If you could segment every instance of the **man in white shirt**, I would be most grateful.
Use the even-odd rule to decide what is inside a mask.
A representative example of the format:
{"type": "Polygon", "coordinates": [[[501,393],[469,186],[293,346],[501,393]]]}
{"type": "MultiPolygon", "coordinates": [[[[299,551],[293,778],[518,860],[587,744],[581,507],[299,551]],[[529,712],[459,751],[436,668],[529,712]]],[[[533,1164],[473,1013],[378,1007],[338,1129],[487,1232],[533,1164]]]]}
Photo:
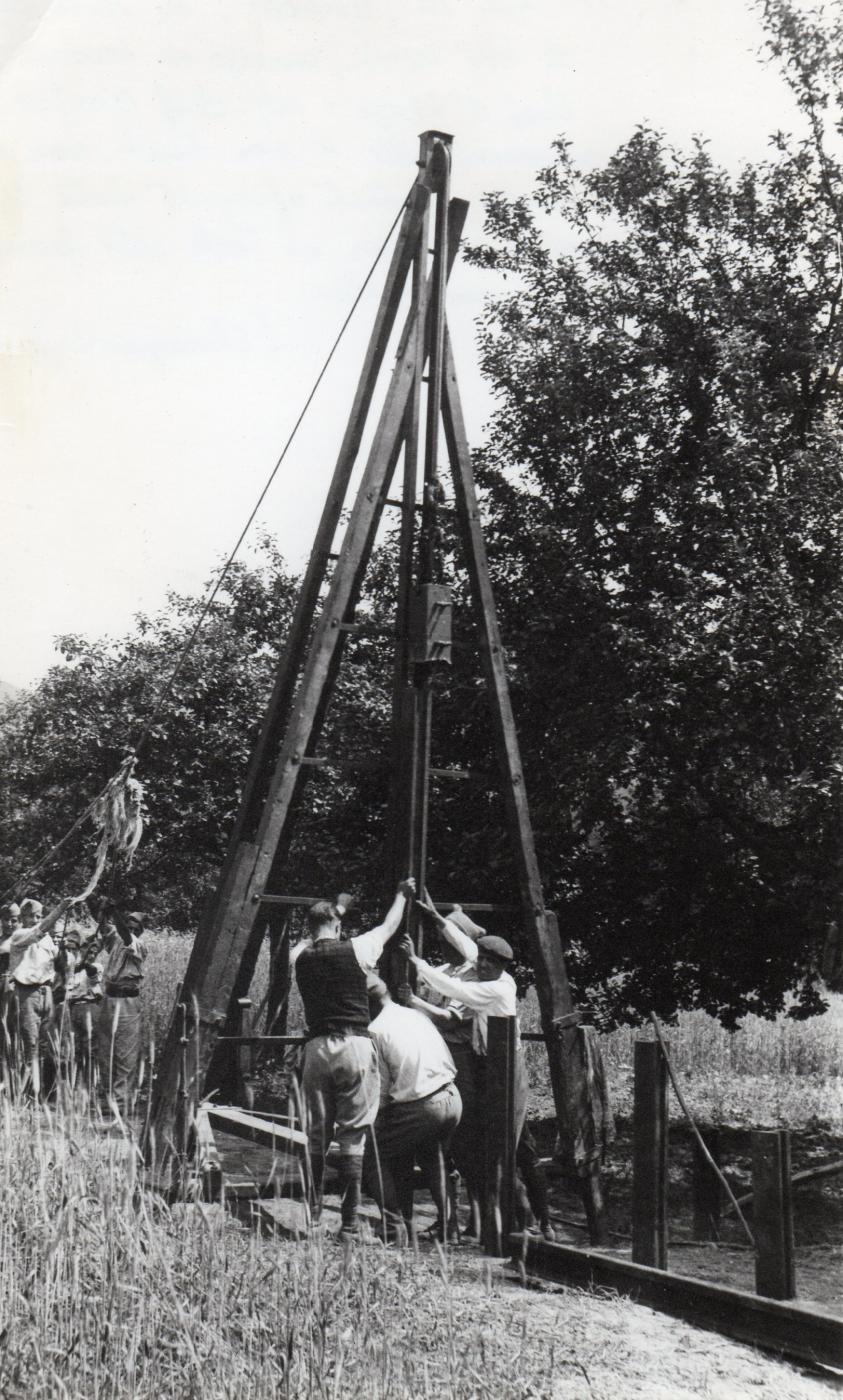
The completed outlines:
{"type": "Polygon", "coordinates": [[[25,1074],[33,1095],[37,1098],[41,1095],[41,1056],[44,1051],[53,1011],[52,987],[55,971],[55,959],[58,949],[50,932],[60,917],[72,904],[72,899],[63,899],[44,917],[41,902],[27,897],[20,906],[21,927],[12,934],[9,941],[9,971],[17,1003],[18,1026],[21,1040],[25,1074]]]}
{"type": "MultiPolygon", "coordinates": [[[[480,1124],[485,1107],[487,1026],[490,1014],[517,1017],[517,991],[515,981],[505,967],[513,958],[511,946],[504,940],[493,936],[483,936],[476,940],[468,937],[452,919],[444,919],[428,904],[421,906],[436,922],[443,936],[476,971],[477,981],[473,983],[463,975],[458,978],[446,970],[431,967],[421,959],[413,957],[420,981],[442,996],[451,996],[473,1012],[472,1043],[476,1058],[472,1085],[477,1100],[471,1107],[473,1120],[480,1124]]],[[[545,1238],[555,1239],[550,1221],[547,1182],[538,1164],[538,1154],[526,1121],[528,1086],[520,1033],[516,1040],[515,1090],[516,1110],[516,1161],[521,1180],[516,1183],[519,1207],[524,1219],[530,1221],[532,1211],[545,1238]]],[[[466,1176],[472,1208],[473,1228],[477,1230],[476,1200],[483,1190],[482,1134],[478,1133],[472,1169],[465,1173],[463,1151],[457,1163],[466,1176]]],[[[412,1003],[430,1015],[454,1017],[460,1013],[453,1004],[443,1012],[414,999],[412,1003]]]]}
{"type": "Polygon", "coordinates": [[[325,1156],[334,1134],[341,1150],[339,1164],[343,1242],[355,1239],[359,1231],[358,1216],[366,1133],[376,1117],[379,1099],[379,1080],[375,1045],[369,1035],[369,1011],[367,983],[387,943],[399,929],[407,899],[415,895],[415,883],[409,878],[403,881],[383,922],[374,929],[344,942],[340,942],[340,914],[336,905],[322,900],[309,909],[308,920],[311,942],[296,952],[295,975],[304,1006],[308,1032],[301,1086],[311,1168],[311,1206],[316,1219],[320,1213],[325,1156]]]}
{"type": "Polygon", "coordinates": [[[456,1083],[456,1069],[447,1045],[432,1022],[417,1010],[395,1004],[384,982],[375,978],[369,988],[370,1005],[379,1009],[368,1030],[377,1048],[380,1077],[380,1108],[365,1151],[363,1180],[366,1191],[381,1205],[386,1239],[401,1239],[412,1228],[414,1168],[417,1161],[436,1206],[440,1238],[445,1239],[448,1218],[445,1161],[451,1138],[459,1122],[462,1106],[456,1083]]]}

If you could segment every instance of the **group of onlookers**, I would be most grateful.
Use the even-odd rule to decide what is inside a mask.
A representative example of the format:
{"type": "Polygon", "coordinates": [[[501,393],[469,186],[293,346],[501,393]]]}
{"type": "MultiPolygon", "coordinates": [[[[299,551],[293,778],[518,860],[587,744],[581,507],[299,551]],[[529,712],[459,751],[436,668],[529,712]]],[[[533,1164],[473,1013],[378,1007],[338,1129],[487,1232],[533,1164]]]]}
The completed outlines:
{"type": "Polygon", "coordinates": [[[107,1104],[126,1116],[131,1112],[140,1048],[140,993],[146,949],[142,940],[144,920],[140,912],[126,912],[110,903],[103,904],[96,928],[87,931],[70,919],[71,899],[62,899],[46,915],[39,900],[29,898],[5,904],[0,910],[0,1052],[5,1090],[39,1099],[51,1093],[60,1081],[82,1082],[91,1093],[100,1089],[107,1104]]]}

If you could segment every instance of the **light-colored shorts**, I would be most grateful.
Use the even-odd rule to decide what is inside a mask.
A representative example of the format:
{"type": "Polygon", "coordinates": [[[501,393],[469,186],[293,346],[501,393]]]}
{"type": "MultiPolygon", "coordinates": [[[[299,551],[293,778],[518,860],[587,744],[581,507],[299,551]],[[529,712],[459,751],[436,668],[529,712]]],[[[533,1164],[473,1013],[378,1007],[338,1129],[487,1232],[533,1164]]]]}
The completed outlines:
{"type": "Polygon", "coordinates": [[[362,1156],[365,1148],[366,1130],[374,1121],[379,1107],[380,1083],[376,1046],[367,1035],[327,1034],[310,1039],[305,1047],[302,1089],[305,1123],[311,1153],[323,1157],[334,1136],[344,1156],[362,1156]]]}

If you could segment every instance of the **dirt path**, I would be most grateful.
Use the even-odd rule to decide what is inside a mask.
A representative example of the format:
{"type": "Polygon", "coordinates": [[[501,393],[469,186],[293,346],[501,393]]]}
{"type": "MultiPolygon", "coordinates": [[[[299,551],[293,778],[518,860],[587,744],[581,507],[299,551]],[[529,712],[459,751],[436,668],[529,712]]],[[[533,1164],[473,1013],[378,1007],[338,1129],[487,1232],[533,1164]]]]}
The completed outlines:
{"type": "MultiPolygon", "coordinates": [[[[645,1400],[735,1400],[762,1395],[779,1400],[812,1400],[840,1393],[840,1381],[692,1326],[603,1290],[591,1292],[542,1284],[523,1285],[505,1263],[485,1258],[474,1249],[421,1246],[416,1252],[388,1250],[373,1240],[367,1247],[374,1259],[391,1259],[397,1269],[415,1272],[423,1309],[430,1312],[429,1326],[419,1318],[420,1333],[430,1337],[430,1364],[443,1380],[442,1393],[462,1398],[463,1392],[445,1388],[441,1365],[447,1344],[442,1322],[445,1313],[458,1330],[480,1332],[480,1346],[485,1382],[499,1375],[499,1393],[521,1395],[526,1400],[645,1400]]],[[[292,1225],[298,1217],[292,1203],[279,1203],[271,1208],[277,1219],[292,1225]]],[[[327,1198],[325,1225],[330,1233],[339,1227],[338,1200],[327,1198]]],[[[378,1212],[366,1206],[363,1218],[375,1229],[378,1212]]]]}
{"type": "Polygon", "coordinates": [[[749,1347],[696,1328],[619,1297],[559,1288],[526,1288],[512,1281],[504,1267],[462,1253],[452,1265],[451,1289],[475,1318],[481,1313],[490,1346],[507,1345],[500,1339],[527,1337],[533,1356],[545,1352],[548,1358],[547,1391],[538,1392],[555,1400],[581,1400],[585,1397],[625,1400],[643,1396],[648,1400],[684,1400],[688,1397],[705,1397],[709,1400],[736,1400],[763,1395],[780,1400],[808,1400],[840,1393],[840,1380],[808,1372],[749,1347]]]}

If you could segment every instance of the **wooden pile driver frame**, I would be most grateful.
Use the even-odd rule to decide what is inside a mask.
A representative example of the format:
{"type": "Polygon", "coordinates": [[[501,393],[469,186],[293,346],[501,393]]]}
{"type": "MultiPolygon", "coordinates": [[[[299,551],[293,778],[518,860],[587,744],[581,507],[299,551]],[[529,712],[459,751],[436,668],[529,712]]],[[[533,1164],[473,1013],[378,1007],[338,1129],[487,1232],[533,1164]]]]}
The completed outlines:
{"type": "MultiPolygon", "coordinates": [[[[385,504],[399,505],[402,510],[393,696],[392,874],[396,883],[408,870],[425,890],[433,673],[450,655],[450,591],[437,576],[436,528],[441,492],[438,462],[440,427],[444,428],[458,525],[476,618],[524,924],[528,935],[560,1133],[571,1146],[587,1089],[582,1034],[571,994],[556,917],[544,904],[506,672],[445,310],[446,284],[456,258],[468,205],[450,195],[451,135],[433,130],[421,134],[417,178],[408,196],[348,422],[260,736],[249,766],[241,804],[217,889],[202,918],[177,1003],[187,1010],[174,1016],[159,1064],[147,1129],[146,1153],[160,1161],[187,1141],[191,1105],[215,1086],[215,1044],[250,985],[263,937],[283,907],[309,898],[280,894],[297,804],[310,768],[322,762],[316,750],[346,641],[358,629],[354,613],[385,504]],[[338,553],[331,553],[379,375],[408,277],[412,286],[391,378],[338,553]],[[400,501],[388,500],[390,485],[403,448],[403,488],[400,501]],[[420,464],[422,386],[427,383],[423,458],[420,464]],[[188,1034],[194,1047],[188,1085],[183,1048],[188,1034]],[[320,609],[320,592],[333,562],[327,594],[320,609]],[[421,464],[421,503],[416,500],[421,464]]],[[[603,1233],[599,1171],[595,1163],[581,1181],[592,1240],[603,1233]]],[[[410,911],[410,932],[416,934],[416,911],[410,911]]]]}

